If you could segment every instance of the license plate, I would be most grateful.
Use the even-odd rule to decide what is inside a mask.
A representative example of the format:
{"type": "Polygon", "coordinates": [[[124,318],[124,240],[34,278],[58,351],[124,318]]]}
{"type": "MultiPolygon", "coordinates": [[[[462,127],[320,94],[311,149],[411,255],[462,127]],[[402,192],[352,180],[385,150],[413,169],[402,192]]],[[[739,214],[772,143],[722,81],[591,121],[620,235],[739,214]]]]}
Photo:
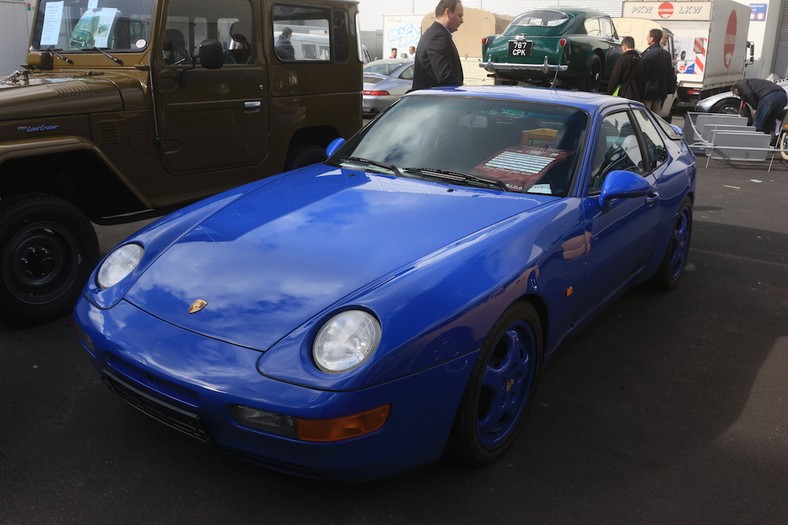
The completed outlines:
{"type": "Polygon", "coordinates": [[[515,40],[517,41],[508,41],[508,55],[514,57],[527,57],[531,56],[533,48],[533,41],[515,40]]]}

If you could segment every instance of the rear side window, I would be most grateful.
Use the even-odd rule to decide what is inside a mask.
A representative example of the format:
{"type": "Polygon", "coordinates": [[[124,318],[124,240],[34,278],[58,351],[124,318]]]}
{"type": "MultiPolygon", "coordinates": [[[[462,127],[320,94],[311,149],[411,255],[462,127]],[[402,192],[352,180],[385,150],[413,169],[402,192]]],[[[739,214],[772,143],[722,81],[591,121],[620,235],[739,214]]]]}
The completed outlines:
{"type": "Polygon", "coordinates": [[[274,48],[277,58],[283,62],[326,62],[347,61],[349,54],[349,21],[346,12],[338,10],[334,11],[328,8],[280,4],[273,7],[272,12],[274,48]]]}

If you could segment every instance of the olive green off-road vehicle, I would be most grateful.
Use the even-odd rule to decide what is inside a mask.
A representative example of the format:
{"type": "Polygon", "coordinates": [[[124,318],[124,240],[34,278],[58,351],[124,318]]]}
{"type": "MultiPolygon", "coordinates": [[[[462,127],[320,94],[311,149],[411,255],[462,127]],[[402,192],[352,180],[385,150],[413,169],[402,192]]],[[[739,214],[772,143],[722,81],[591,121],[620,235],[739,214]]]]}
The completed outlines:
{"type": "Polygon", "coordinates": [[[98,244],[93,225],[126,222],[171,209],[241,183],[322,160],[326,146],[336,137],[348,137],[361,127],[362,54],[355,1],[337,0],[278,1],[264,0],[38,0],[27,63],[21,70],[0,81],[0,323],[27,324],[50,320],[69,311],[98,258],[98,244]]]}

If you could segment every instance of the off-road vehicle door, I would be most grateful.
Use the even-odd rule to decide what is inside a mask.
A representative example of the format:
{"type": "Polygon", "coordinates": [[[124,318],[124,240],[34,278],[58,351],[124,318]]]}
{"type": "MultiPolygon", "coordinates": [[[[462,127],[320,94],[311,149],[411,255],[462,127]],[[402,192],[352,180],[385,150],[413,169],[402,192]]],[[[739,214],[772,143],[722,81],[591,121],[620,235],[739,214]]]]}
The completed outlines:
{"type": "Polygon", "coordinates": [[[264,99],[266,80],[265,57],[261,51],[260,26],[256,22],[255,9],[248,0],[171,0],[165,13],[164,26],[159,29],[162,46],[154,60],[154,86],[161,154],[165,169],[175,175],[191,175],[219,170],[241,169],[260,164],[268,153],[268,109],[264,99]],[[211,69],[201,66],[198,55],[200,43],[209,39],[221,42],[224,50],[224,63],[221,68],[211,69]]]}

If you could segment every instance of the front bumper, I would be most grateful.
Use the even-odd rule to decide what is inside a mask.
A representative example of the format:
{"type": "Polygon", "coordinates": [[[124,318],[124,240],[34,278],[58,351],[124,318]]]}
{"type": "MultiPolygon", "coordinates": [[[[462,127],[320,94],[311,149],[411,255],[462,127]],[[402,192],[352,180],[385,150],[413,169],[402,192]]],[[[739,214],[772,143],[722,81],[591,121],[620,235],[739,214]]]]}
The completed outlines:
{"type": "Polygon", "coordinates": [[[109,310],[100,310],[83,298],[78,302],[74,313],[82,344],[107,384],[133,406],[162,422],[213,446],[269,468],[300,476],[340,481],[356,482],[387,477],[433,462],[442,455],[460,398],[479,351],[397,380],[356,391],[326,391],[282,382],[263,376],[256,367],[262,352],[206,338],[156,319],[124,301],[109,310]],[[307,442],[250,428],[231,418],[231,407],[240,405],[300,418],[327,419],[349,415],[387,404],[391,406],[389,418],[381,430],[357,438],[328,443],[307,442]]]}

